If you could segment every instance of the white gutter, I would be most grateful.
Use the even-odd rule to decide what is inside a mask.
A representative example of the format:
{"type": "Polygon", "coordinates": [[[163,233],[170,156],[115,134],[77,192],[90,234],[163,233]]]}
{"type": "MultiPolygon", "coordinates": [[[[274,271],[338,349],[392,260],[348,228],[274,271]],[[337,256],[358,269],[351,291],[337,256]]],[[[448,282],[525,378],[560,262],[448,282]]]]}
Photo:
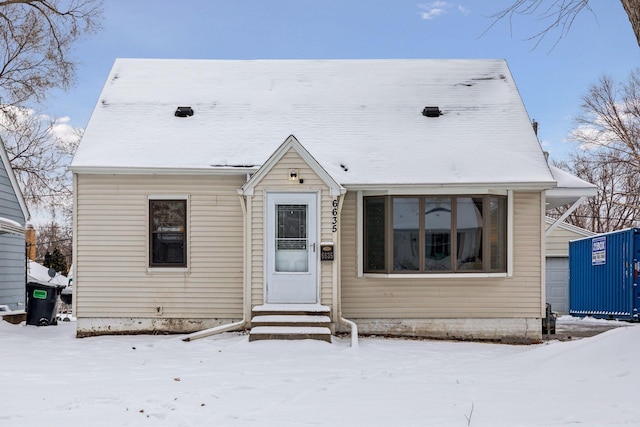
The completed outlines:
{"type": "Polygon", "coordinates": [[[209,175],[213,176],[222,175],[235,175],[253,173],[259,169],[255,166],[224,167],[226,166],[198,167],[131,167],[72,166],[67,167],[71,172],[79,174],[100,174],[141,175],[209,175]]]}
{"type": "Polygon", "coordinates": [[[243,297],[243,317],[241,321],[229,324],[222,325],[215,327],[192,333],[182,338],[182,341],[189,342],[198,339],[225,332],[237,330],[244,328],[248,322],[250,309],[250,292],[249,288],[250,284],[250,280],[246,274],[248,261],[248,240],[251,234],[247,226],[250,221],[247,214],[247,206],[245,198],[239,194],[239,197],[243,213],[243,217],[245,222],[244,230],[245,230],[244,236],[245,240],[243,245],[244,247],[243,268],[245,272],[244,276],[243,297]]]}
{"type": "Polygon", "coordinates": [[[334,275],[334,301],[337,307],[337,318],[338,322],[349,327],[351,339],[351,347],[356,349],[359,345],[358,338],[358,329],[356,323],[342,317],[341,300],[341,277],[340,272],[341,254],[339,250],[341,237],[341,214],[345,195],[340,196],[338,199],[338,217],[339,219],[335,245],[336,245],[338,255],[335,260],[334,275]]]}
{"type": "Polygon", "coordinates": [[[458,192],[467,192],[471,189],[484,192],[494,190],[547,190],[556,188],[556,181],[538,181],[534,182],[456,182],[424,183],[383,183],[379,184],[373,183],[369,184],[365,183],[341,183],[349,191],[382,191],[391,194],[403,189],[408,192],[432,192],[441,190],[443,194],[455,194],[458,192]]]}
{"type": "Polygon", "coordinates": [[[4,217],[0,217],[0,234],[11,233],[11,234],[24,235],[25,233],[25,227],[17,222],[4,217]]]}

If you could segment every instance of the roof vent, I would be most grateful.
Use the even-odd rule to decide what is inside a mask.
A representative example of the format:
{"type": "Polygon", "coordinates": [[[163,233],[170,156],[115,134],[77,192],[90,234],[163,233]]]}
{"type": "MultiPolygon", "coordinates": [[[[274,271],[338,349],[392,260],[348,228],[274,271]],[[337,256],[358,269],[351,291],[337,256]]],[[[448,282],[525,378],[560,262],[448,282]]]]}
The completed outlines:
{"type": "Polygon", "coordinates": [[[428,117],[438,117],[443,114],[437,106],[425,106],[422,112],[422,115],[428,117]]]}
{"type": "Polygon", "coordinates": [[[184,117],[193,116],[194,112],[192,108],[189,106],[178,106],[175,112],[175,116],[178,117],[184,117]]]}

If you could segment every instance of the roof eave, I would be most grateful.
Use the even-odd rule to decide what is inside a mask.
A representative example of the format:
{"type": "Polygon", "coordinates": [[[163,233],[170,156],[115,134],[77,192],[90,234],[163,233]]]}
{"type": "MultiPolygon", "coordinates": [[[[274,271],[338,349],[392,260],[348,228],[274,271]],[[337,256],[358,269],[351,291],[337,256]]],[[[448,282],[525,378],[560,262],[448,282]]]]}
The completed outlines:
{"type": "Polygon", "coordinates": [[[362,183],[342,184],[348,191],[381,190],[393,189],[400,190],[404,190],[427,191],[435,189],[458,189],[462,190],[467,189],[471,190],[476,189],[514,190],[529,191],[542,191],[551,189],[555,187],[556,181],[533,181],[531,182],[474,182],[464,183],[460,182],[428,183],[362,183]]]}
{"type": "Polygon", "coordinates": [[[23,226],[21,226],[13,221],[6,218],[0,217],[0,235],[5,234],[12,234],[23,235],[25,234],[25,230],[23,226]]]}
{"type": "Polygon", "coordinates": [[[201,167],[124,167],[102,166],[72,166],[68,169],[75,174],[111,174],[134,175],[243,175],[255,173],[260,166],[250,167],[241,166],[237,167],[230,166],[218,167],[209,167],[205,168],[201,167]]]}

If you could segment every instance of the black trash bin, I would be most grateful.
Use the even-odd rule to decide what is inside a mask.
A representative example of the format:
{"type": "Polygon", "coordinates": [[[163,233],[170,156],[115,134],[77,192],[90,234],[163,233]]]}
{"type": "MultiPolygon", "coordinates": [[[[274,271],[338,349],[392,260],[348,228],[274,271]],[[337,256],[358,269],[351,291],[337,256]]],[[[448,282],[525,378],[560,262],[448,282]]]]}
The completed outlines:
{"type": "Polygon", "coordinates": [[[542,334],[556,334],[556,322],[557,314],[552,311],[551,304],[546,303],[546,317],[542,319],[542,334]]]}
{"type": "Polygon", "coordinates": [[[55,284],[36,282],[28,282],[26,287],[27,295],[27,314],[26,323],[29,325],[44,326],[57,324],[57,312],[59,297],[64,286],[55,284]]]}

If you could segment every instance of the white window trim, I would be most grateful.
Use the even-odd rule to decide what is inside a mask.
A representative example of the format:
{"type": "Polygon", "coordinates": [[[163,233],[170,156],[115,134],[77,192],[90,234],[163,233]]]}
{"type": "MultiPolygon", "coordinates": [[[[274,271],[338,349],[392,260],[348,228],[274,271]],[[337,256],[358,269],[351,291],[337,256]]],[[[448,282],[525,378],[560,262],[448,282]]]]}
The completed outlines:
{"type": "Polygon", "coordinates": [[[146,265],[146,272],[149,274],[176,274],[189,273],[191,269],[191,261],[190,252],[192,232],[191,233],[190,198],[190,194],[178,193],[176,194],[147,194],[146,199],[146,205],[145,209],[146,215],[145,229],[146,243],[145,245],[146,249],[145,261],[146,265]],[[149,205],[152,200],[186,200],[186,222],[187,230],[186,267],[174,267],[168,266],[166,267],[150,266],[150,216],[149,205]]]}
{"type": "MultiPolygon", "coordinates": [[[[507,195],[507,271],[496,273],[418,273],[414,274],[374,273],[364,273],[363,259],[364,255],[363,228],[363,200],[365,196],[386,195],[398,195],[394,192],[388,191],[383,192],[375,191],[363,191],[359,190],[356,196],[356,212],[357,266],[357,277],[362,278],[411,278],[413,279],[418,278],[422,279],[435,278],[439,279],[446,278],[459,278],[463,277],[472,278],[505,277],[513,277],[513,258],[514,238],[513,240],[514,211],[513,190],[503,191],[488,191],[481,193],[473,193],[480,195],[507,195]]],[[[469,192],[461,191],[451,191],[445,194],[453,196],[461,194],[469,194],[469,192]]],[[[425,196],[431,195],[431,193],[425,194],[421,193],[412,195],[425,196]]]]}

